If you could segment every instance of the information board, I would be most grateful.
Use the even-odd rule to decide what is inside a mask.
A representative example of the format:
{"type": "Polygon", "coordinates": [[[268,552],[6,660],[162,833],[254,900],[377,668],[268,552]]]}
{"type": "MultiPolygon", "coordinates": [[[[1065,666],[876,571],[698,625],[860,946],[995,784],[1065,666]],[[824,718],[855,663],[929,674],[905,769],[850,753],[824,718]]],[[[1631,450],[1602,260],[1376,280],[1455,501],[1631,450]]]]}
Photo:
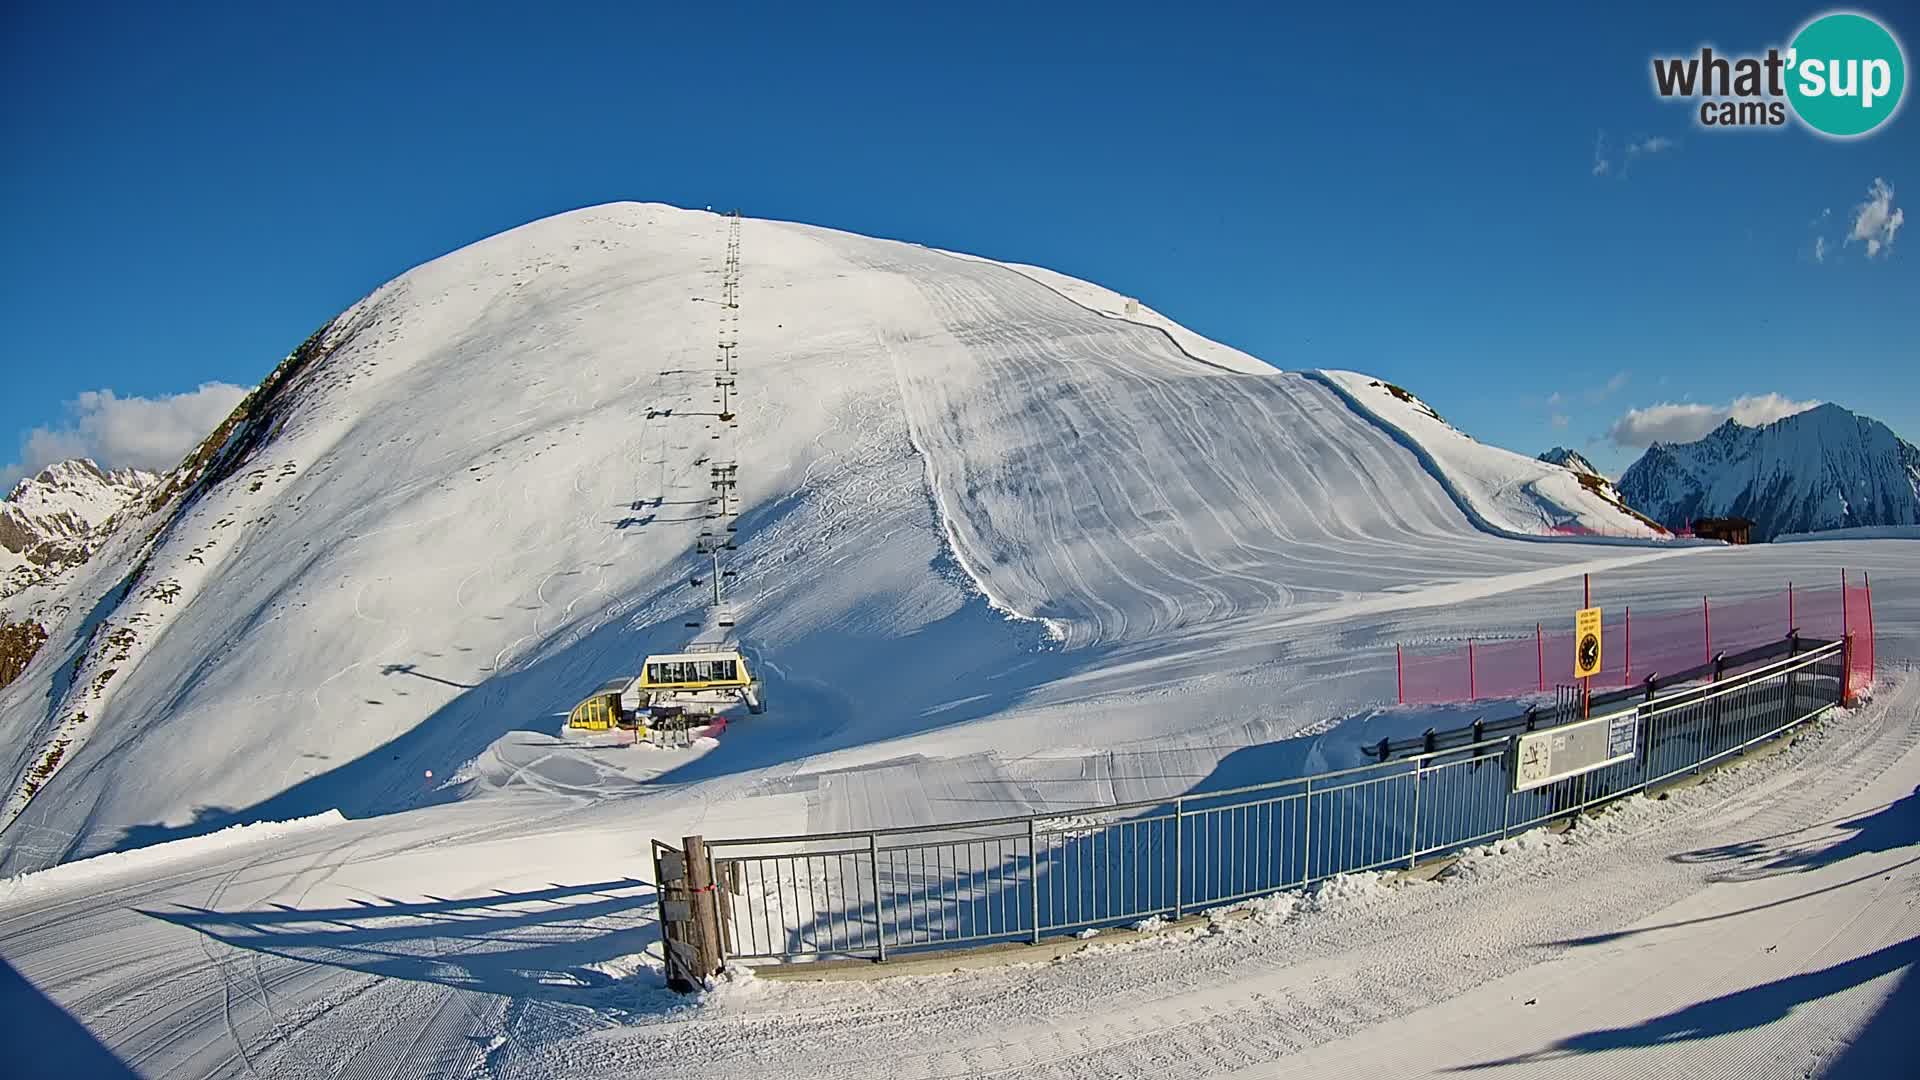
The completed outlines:
{"type": "Polygon", "coordinates": [[[1524,791],[1637,757],[1639,711],[1631,710],[1597,717],[1517,736],[1513,745],[1511,771],[1514,792],[1524,791]]]}

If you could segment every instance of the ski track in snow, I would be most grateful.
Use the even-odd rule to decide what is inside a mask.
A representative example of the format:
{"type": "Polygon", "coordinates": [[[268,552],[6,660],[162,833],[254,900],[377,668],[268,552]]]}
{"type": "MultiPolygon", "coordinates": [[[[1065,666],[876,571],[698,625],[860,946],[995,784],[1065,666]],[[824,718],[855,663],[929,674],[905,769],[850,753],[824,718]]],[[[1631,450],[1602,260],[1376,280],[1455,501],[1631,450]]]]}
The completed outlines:
{"type": "MultiPolygon", "coordinates": [[[[788,223],[745,222],[740,311],[714,304],[725,220],[658,207],[621,205],[561,216],[451,254],[376,292],[347,341],[314,373],[255,473],[300,464],[254,491],[247,471],[208,495],[153,552],[151,578],[180,574],[189,589],[114,677],[85,741],[0,840],[7,871],[190,833],[233,820],[306,818],[338,806],[352,820],[224,848],[186,840],[98,880],[29,876],[0,891],[0,954],[137,1069],[154,1076],[400,1077],[637,1076],[1261,1076],[1304,1063],[1391,1075],[1440,1066],[1377,1055],[1398,1046],[1509,1071],[1597,1068],[1617,1058],[1552,1049],[1587,1028],[1552,995],[1518,1024],[1495,989],[1558,986],[1575,966],[1629,1004],[1685,1006],[1683,978],[1652,995],[1633,980],[1691,965],[1718,994],[1911,936],[1897,893],[1914,879],[1884,851],[1840,860],[1896,875],[1870,896],[1840,877],[1816,909],[1843,932],[1734,965],[1720,917],[1776,883],[1720,880],[1721,865],[1670,857],[1751,841],[1747,862],[1777,857],[1777,837],[1909,792],[1919,778],[1912,678],[1779,757],[1555,843],[1525,843],[1441,884],[1390,889],[1362,877],[1203,934],[998,971],[825,988],[736,979],[691,1005],[660,988],[647,840],[929,822],[1142,799],[1358,762],[1360,743],[1422,730],[1435,712],[1369,708],[1393,697],[1393,646],[1515,634],[1577,608],[1580,574],[1594,572],[1599,603],[1657,610],[1829,581],[1841,564],[1873,572],[1883,665],[1920,657],[1920,583],[1906,541],[1870,540],[1734,550],[1519,542],[1480,531],[1409,449],[1313,377],[1271,370],[1094,286],[1042,272],[788,223]],[[773,709],[696,754],[588,745],[557,737],[558,713],[648,652],[678,646],[703,602],[687,585],[714,455],[740,461],[739,636],[769,678],[773,709]],[[738,327],[739,430],[706,418],[715,330],[738,327]],[[1698,939],[1670,932],[1663,952],[1565,943],[1661,922],[1663,911],[1715,919],[1698,939]],[[217,574],[187,556],[215,539],[217,574]]],[[[1746,1036],[1804,1073],[1839,1052],[1885,991],[1884,979],[1814,1000],[1746,1036]]],[[[56,665],[40,664],[0,695],[0,729],[22,761],[45,740],[56,665]]],[[[1682,1041],[1628,1049],[1629,1074],[1722,1061],[1682,1041]]],[[[83,576],[72,585],[67,636],[114,581],[83,576]]],[[[1486,457],[1492,503],[1520,497],[1486,457]]]]}

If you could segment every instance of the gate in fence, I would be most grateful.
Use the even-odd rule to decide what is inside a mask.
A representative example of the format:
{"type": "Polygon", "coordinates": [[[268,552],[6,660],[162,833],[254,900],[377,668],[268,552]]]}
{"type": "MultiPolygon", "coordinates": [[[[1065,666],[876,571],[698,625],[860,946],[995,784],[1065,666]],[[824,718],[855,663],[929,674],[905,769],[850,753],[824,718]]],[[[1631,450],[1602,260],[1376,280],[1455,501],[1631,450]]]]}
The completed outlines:
{"type": "Polygon", "coordinates": [[[1173,918],[1349,873],[1400,866],[1525,830],[1739,753],[1826,711],[1844,694],[1849,646],[1833,641],[1734,676],[1611,708],[1583,721],[1570,701],[1567,721],[1598,727],[1598,756],[1572,772],[1522,775],[1521,740],[1562,730],[1524,732],[1318,775],[1162,800],[935,826],[711,841],[690,838],[684,850],[656,844],[656,860],[663,872],[680,868],[689,903],[678,908],[675,883],[661,891],[669,957],[706,969],[685,969],[693,979],[729,960],[887,959],[898,954],[995,941],[1025,941],[1163,916],[1173,918]],[[675,935],[693,934],[693,946],[675,949],[675,935]],[[702,933],[717,947],[701,952],[702,933]]]}

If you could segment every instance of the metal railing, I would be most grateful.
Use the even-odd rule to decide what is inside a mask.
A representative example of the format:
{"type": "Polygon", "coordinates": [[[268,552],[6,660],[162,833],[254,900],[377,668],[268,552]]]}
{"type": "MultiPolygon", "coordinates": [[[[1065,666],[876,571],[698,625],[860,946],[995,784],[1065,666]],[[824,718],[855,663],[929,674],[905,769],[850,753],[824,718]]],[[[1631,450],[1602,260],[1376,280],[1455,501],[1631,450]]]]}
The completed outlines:
{"type": "MultiPolygon", "coordinates": [[[[1718,653],[1703,663],[1672,672],[1648,672],[1641,681],[1629,687],[1594,691],[1589,698],[1591,708],[1600,713],[1629,702],[1656,697],[1660,692],[1705,681],[1720,682],[1784,657],[1799,656],[1830,642],[1819,639],[1803,638],[1797,629],[1779,639],[1735,653],[1718,653]]],[[[1430,730],[1420,735],[1398,739],[1385,738],[1362,747],[1364,753],[1381,760],[1411,752],[1428,752],[1481,742],[1495,736],[1530,731],[1557,722],[1550,704],[1534,704],[1524,707],[1506,704],[1517,711],[1446,730],[1430,730]]],[[[1489,702],[1491,712],[1503,703],[1489,702]]]]}
{"type": "Polygon", "coordinates": [[[1842,698],[1847,646],[1836,641],[1716,682],[1656,696],[1597,716],[1636,719],[1638,740],[1631,759],[1516,793],[1509,748],[1517,734],[1317,775],[1159,800],[936,826],[709,841],[722,952],[729,959],[887,958],[891,955],[997,941],[1018,941],[1195,912],[1310,884],[1336,875],[1400,866],[1531,828],[1713,763],[1819,715],[1842,698]]]}

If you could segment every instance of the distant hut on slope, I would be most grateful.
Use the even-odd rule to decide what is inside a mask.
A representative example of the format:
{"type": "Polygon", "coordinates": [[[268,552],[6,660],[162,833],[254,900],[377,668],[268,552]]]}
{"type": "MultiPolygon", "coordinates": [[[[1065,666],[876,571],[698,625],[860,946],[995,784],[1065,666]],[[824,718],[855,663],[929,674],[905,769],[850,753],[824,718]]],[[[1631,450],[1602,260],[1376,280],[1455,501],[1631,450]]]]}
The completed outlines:
{"type": "Polygon", "coordinates": [[[1730,544],[1745,545],[1750,543],[1750,535],[1753,524],[1750,520],[1740,517],[1726,517],[1724,518],[1701,518],[1692,522],[1692,534],[1699,538],[1721,540],[1730,544]]]}

